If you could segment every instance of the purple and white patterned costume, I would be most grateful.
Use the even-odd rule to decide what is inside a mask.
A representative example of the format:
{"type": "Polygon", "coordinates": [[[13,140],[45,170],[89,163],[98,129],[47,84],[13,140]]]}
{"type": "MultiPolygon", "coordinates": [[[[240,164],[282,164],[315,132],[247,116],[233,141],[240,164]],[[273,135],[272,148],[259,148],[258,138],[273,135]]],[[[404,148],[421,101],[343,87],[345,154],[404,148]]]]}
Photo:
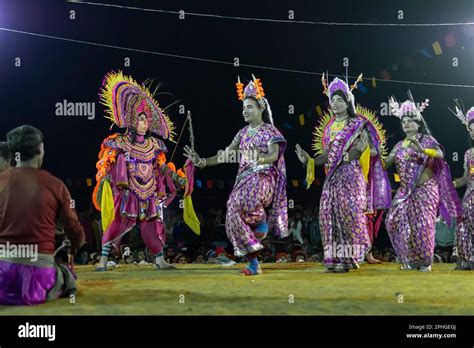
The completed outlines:
{"type": "Polygon", "coordinates": [[[390,204],[390,187],[387,175],[381,164],[380,156],[372,157],[367,182],[363,173],[361,165],[358,159],[348,163],[343,161],[344,154],[349,152],[355,141],[363,131],[368,131],[373,144],[377,148],[377,139],[372,124],[359,114],[357,118],[349,118],[343,129],[338,132],[331,142],[329,134],[333,120],[328,123],[323,134],[323,144],[328,144],[328,160],[325,165],[326,177],[323,187],[320,203],[320,226],[325,253],[324,262],[325,266],[329,268],[337,267],[347,269],[351,269],[361,261],[369,250],[370,243],[367,214],[372,214],[377,210],[388,208],[390,204]],[[350,254],[344,252],[344,248],[352,247],[350,254]]]}
{"type": "Polygon", "coordinates": [[[269,223],[269,230],[274,232],[276,236],[284,237],[288,235],[286,180],[286,169],[283,155],[286,147],[286,141],[278,130],[271,124],[265,123],[252,135],[248,134],[249,125],[239,131],[234,139],[234,143],[239,145],[239,151],[243,153],[256,150],[260,153],[269,153],[270,146],[275,143],[279,144],[279,159],[272,164],[263,164],[257,165],[243,156],[240,161],[238,173],[234,187],[227,202],[226,229],[227,234],[234,247],[235,256],[243,256],[263,249],[261,242],[255,235],[255,227],[264,222],[269,223]]]}
{"type": "MultiPolygon", "coordinates": [[[[467,188],[462,202],[463,214],[456,229],[456,242],[458,254],[458,265],[457,269],[474,269],[474,257],[472,249],[474,234],[474,148],[472,148],[466,152],[464,158],[464,168],[467,173],[467,188]]],[[[466,127],[469,131],[470,126],[474,123],[474,107],[471,107],[466,113],[462,111],[461,105],[457,104],[455,112],[450,110],[466,127]]]]}
{"type": "Polygon", "coordinates": [[[462,268],[472,268],[473,264],[473,251],[472,249],[474,233],[474,150],[470,149],[465,154],[464,167],[468,174],[468,178],[467,189],[464,196],[462,204],[463,204],[463,214],[461,222],[458,226],[456,238],[457,242],[458,258],[459,258],[458,263],[462,268]]]}
{"type": "MultiPolygon", "coordinates": [[[[427,267],[432,264],[435,244],[435,227],[438,214],[450,225],[454,224],[461,212],[461,205],[453,185],[448,164],[444,159],[431,157],[424,153],[420,153],[408,146],[408,141],[399,141],[394,148],[396,168],[400,176],[400,186],[396,193],[385,221],[388,233],[400,262],[412,269],[427,267]],[[425,169],[429,169],[434,174],[431,178],[420,184],[425,169]]],[[[428,99],[419,110],[412,101],[406,101],[399,108],[397,103],[392,102],[395,116],[402,118],[408,115],[419,122],[424,122],[420,112],[428,105],[428,99]]],[[[433,149],[441,146],[433,137],[419,132],[415,137],[424,149],[433,149]]]]}
{"type": "MultiPolygon", "coordinates": [[[[381,164],[382,138],[380,127],[371,112],[358,106],[355,112],[360,111],[355,117],[348,117],[342,125],[336,121],[336,117],[331,114],[324,117],[316,129],[313,148],[320,154],[326,151],[327,159],[325,166],[326,177],[323,187],[320,202],[319,220],[324,250],[324,264],[328,269],[345,270],[356,268],[370,250],[371,244],[370,232],[374,230],[372,222],[368,217],[381,216],[380,212],[390,206],[390,186],[387,174],[381,164]],[[377,151],[377,155],[353,160],[349,162],[344,159],[364,133],[377,151]],[[362,162],[366,171],[363,170],[362,162]]],[[[348,84],[338,78],[334,79],[328,87],[323,75],[324,92],[331,101],[335,91],[342,91],[349,103],[354,107],[354,97],[348,84]]],[[[364,153],[370,150],[367,145],[364,153]]]]}

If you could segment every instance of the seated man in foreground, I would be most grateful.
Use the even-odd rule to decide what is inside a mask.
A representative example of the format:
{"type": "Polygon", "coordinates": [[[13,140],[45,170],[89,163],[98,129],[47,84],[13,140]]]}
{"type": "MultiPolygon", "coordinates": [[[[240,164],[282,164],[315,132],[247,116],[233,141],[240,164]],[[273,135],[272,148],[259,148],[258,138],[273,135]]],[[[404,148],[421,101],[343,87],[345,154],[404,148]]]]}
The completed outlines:
{"type": "Polygon", "coordinates": [[[73,249],[78,249],[84,242],[84,231],[78,219],[69,191],[61,180],[41,169],[44,155],[43,133],[36,128],[24,125],[10,131],[7,135],[7,142],[11,153],[17,161],[16,167],[11,168],[0,174],[0,304],[15,305],[34,305],[58,298],[68,296],[76,291],[75,277],[68,266],[54,262],[56,224],[62,225],[73,249]]]}

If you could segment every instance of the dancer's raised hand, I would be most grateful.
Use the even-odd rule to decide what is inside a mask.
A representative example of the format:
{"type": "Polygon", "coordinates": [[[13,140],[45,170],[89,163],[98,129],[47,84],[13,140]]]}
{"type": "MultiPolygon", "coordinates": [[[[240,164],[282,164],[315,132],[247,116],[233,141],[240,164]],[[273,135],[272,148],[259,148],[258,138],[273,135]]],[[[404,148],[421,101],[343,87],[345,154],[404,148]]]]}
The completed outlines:
{"type": "Polygon", "coordinates": [[[197,166],[202,162],[200,157],[195,150],[190,147],[191,146],[186,145],[184,148],[185,153],[183,155],[188,158],[193,162],[193,164],[197,166]]]}
{"type": "Polygon", "coordinates": [[[307,163],[310,156],[309,155],[305,150],[303,150],[299,144],[296,144],[296,146],[295,151],[301,163],[305,164],[307,163]]]}

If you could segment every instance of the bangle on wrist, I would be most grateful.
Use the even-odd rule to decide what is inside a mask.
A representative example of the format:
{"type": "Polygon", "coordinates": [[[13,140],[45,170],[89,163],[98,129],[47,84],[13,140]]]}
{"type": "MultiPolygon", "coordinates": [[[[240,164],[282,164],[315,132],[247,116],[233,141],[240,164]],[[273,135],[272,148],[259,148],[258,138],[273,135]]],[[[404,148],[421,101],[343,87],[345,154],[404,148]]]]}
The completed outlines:
{"type": "Polygon", "coordinates": [[[206,159],[204,158],[202,158],[202,163],[203,161],[202,166],[199,166],[201,169],[205,167],[206,167],[207,163],[206,159]]]}
{"type": "Polygon", "coordinates": [[[198,167],[199,167],[202,161],[201,157],[200,159],[199,157],[199,162],[194,165],[198,167]]]}

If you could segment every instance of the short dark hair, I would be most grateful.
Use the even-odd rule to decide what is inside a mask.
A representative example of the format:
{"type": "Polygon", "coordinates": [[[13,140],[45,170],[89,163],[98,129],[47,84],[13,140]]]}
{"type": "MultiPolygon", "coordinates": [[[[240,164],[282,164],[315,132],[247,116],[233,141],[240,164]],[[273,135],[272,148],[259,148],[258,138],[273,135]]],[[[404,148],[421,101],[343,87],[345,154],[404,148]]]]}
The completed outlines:
{"type": "Polygon", "coordinates": [[[11,153],[9,149],[8,144],[7,142],[0,142],[0,157],[4,158],[6,161],[10,162],[12,157],[11,153]]]}
{"type": "Polygon", "coordinates": [[[30,160],[40,153],[38,147],[42,143],[44,138],[42,132],[38,129],[32,126],[28,125],[23,125],[12,130],[7,133],[7,140],[8,146],[12,155],[19,153],[21,157],[21,161],[25,161],[30,160]]]}

